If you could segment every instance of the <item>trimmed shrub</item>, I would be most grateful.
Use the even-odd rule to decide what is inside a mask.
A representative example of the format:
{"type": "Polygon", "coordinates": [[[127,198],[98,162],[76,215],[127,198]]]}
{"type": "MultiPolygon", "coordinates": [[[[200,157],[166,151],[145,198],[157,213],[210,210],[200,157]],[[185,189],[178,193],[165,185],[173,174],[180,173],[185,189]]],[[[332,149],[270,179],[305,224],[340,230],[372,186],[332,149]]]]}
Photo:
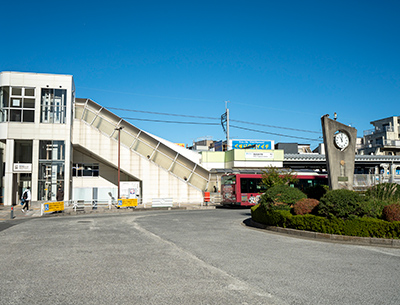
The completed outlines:
{"type": "Polygon", "coordinates": [[[301,199],[306,198],[306,195],[298,189],[291,187],[287,185],[281,185],[276,185],[267,190],[260,198],[260,203],[262,207],[266,210],[290,210],[296,202],[301,199]]]}
{"type": "Polygon", "coordinates": [[[353,217],[363,216],[364,212],[363,203],[365,199],[355,192],[348,190],[342,189],[340,190],[333,190],[326,193],[321,199],[317,209],[317,213],[318,215],[331,218],[334,217],[345,219],[353,217]]]}
{"type": "Polygon", "coordinates": [[[295,203],[293,207],[293,211],[295,215],[301,215],[310,214],[319,203],[319,201],[315,199],[309,198],[303,198],[295,203]]]}
{"type": "Polygon", "coordinates": [[[347,220],[333,217],[329,219],[327,218],[308,214],[306,215],[291,215],[289,211],[271,210],[266,213],[259,207],[252,207],[252,217],[254,221],[272,226],[276,226],[309,231],[331,234],[366,237],[385,238],[400,238],[400,221],[390,222],[366,217],[347,220]]]}
{"type": "Polygon", "coordinates": [[[318,200],[329,191],[329,186],[323,185],[314,185],[316,186],[312,186],[305,189],[304,191],[308,198],[310,198],[318,200]]]}
{"type": "Polygon", "coordinates": [[[395,204],[391,204],[384,207],[383,210],[383,218],[389,222],[400,221],[400,204],[396,203],[395,204]]]}

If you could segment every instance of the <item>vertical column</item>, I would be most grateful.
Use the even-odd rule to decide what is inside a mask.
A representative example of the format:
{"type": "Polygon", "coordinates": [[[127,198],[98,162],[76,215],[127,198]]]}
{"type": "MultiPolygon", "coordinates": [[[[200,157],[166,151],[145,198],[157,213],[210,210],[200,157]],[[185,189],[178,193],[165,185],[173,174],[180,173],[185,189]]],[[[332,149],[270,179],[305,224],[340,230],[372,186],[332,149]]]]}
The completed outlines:
{"type": "Polygon", "coordinates": [[[39,140],[35,139],[34,138],[32,145],[32,164],[31,185],[31,191],[32,201],[34,201],[38,200],[38,183],[39,163],[39,140]]]}
{"type": "Polygon", "coordinates": [[[14,139],[7,139],[6,141],[5,154],[5,167],[4,188],[4,205],[12,205],[14,198],[13,190],[14,192],[13,183],[13,174],[14,152],[14,139]]]}
{"type": "Polygon", "coordinates": [[[71,167],[73,152],[73,150],[70,137],[65,138],[65,150],[64,171],[64,200],[68,200],[72,198],[71,193],[71,167]]]}

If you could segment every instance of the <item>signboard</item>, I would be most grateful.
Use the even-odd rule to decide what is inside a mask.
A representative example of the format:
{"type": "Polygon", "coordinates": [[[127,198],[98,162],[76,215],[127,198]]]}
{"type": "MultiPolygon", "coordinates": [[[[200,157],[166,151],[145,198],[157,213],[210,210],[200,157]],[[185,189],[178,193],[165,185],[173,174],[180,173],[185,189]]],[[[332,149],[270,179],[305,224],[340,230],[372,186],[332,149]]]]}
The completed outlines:
{"type": "Polygon", "coordinates": [[[272,152],[246,152],[245,154],[245,158],[248,159],[273,159],[274,157],[274,153],[272,152]]]}
{"type": "Polygon", "coordinates": [[[184,147],[185,149],[185,144],[183,143],[174,143],[177,145],[181,147],[184,147]]]}
{"type": "Polygon", "coordinates": [[[255,140],[232,140],[232,149],[262,149],[269,150],[274,149],[273,145],[273,141],[255,140]]]}
{"type": "Polygon", "coordinates": [[[14,163],[13,166],[13,172],[27,173],[31,173],[32,171],[32,164],[26,163],[14,163]]]}
{"type": "Polygon", "coordinates": [[[120,182],[120,197],[123,199],[138,199],[140,196],[140,182],[138,181],[134,181],[130,182],[120,182]]]}
{"type": "Polygon", "coordinates": [[[42,205],[41,214],[56,212],[60,211],[64,211],[64,201],[58,201],[56,202],[51,202],[43,203],[42,205]]]}
{"type": "Polygon", "coordinates": [[[137,204],[138,200],[136,199],[118,199],[117,206],[118,208],[123,207],[137,207],[138,203],[137,204]]]}

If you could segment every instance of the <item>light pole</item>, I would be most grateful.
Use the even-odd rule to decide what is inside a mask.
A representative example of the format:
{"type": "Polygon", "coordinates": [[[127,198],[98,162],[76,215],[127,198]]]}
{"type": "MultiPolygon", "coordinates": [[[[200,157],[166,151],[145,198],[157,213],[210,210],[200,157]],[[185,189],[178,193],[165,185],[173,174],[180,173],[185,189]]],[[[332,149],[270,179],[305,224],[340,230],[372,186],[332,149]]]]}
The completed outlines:
{"type": "Polygon", "coordinates": [[[118,131],[118,193],[117,200],[120,199],[120,133],[123,128],[125,128],[122,126],[120,126],[114,129],[118,131]]]}

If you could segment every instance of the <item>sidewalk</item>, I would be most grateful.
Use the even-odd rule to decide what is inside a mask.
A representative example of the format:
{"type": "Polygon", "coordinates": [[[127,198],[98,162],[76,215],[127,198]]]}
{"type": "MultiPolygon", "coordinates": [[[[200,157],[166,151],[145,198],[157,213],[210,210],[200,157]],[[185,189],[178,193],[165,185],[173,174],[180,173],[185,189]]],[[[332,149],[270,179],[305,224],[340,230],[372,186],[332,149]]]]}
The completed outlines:
{"type": "MultiPolygon", "coordinates": [[[[130,213],[134,211],[143,210],[174,210],[183,209],[187,210],[204,209],[215,209],[217,205],[213,204],[209,204],[208,206],[199,204],[174,204],[173,207],[151,207],[151,205],[146,205],[146,207],[140,205],[134,209],[128,208],[122,208],[118,209],[112,205],[111,210],[108,205],[100,205],[94,210],[89,204],[82,209],[76,211],[70,206],[65,207],[64,212],[56,213],[51,213],[41,216],[41,203],[37,202],[33,202],[31,206],[30,205],[30,210],[26,212],[22,212],[22,206],[18,205],[13,207],[13,219],[19,219],[37,217],[62,216],[77,215],[85,214],[114,213],[130,213]]],[[[0,221],[11,220],[11,206],[0,206],[0,221]]]]}

